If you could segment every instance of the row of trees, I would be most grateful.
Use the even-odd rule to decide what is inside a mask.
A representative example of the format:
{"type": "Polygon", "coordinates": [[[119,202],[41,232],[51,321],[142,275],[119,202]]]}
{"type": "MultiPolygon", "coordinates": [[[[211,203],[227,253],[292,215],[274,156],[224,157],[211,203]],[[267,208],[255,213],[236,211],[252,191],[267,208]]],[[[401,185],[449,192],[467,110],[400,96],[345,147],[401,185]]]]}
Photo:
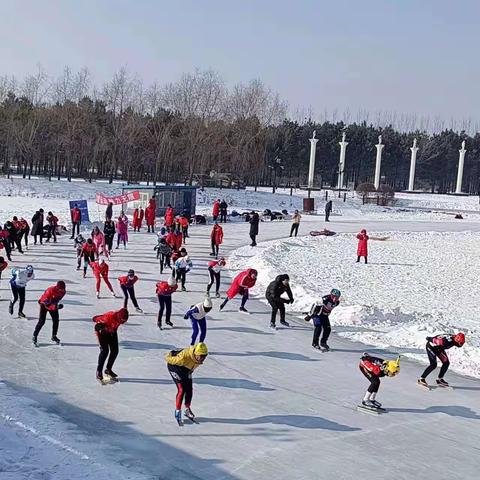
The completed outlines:
{"type": "MultiPolygon", "coordinates": [[[[415,124],[414,117],[404,116],[400,128],[382,122],[380,117],[374,122],[341,120],[316,122],[308,118],[300,121],[288,118],[287,103],[257,79],[228,88],[216,72],[208,70],[183,75],[178,81],[164,85],[154,84],[147,87],[123,68],[100,88],[93,85],[88,70],[73,72],[68,68],[57,78],[52,79],[41,70],[20,82],[13,78],[0,77],[0,168],[4,174],[43,175],[50,177],[82,177],[91,180],[98,178],[123,179],[129,182],[192,182],[216,172],[230,173],[231,177],[245,184],[262,185],[305,185],[308,170],[309,140],[314,129],[317,133],[317,184],[336,186],[338,172],[339,142],[345,130],[348,142],[344,181],[355,184],[371,181],[374,173],[375,146],[380,132],[386,145],[383,154],[382,174],[385,183],[399,190],[407,187],[411,144],[415,136],[418,141],[417,187],[446,192],[454,189],[460,143],[465,138],[468,151],[465,164],[464,191],[478,193],[480,172],[480,135],[448,129],[431,133],[417,127],[414,132],[407,129],[415,124]]],[[[423,118],[420,125],[430,124],[423,118]]],[[[395,116],[387,116],[385,121],[390,121],[395,116]]]]}

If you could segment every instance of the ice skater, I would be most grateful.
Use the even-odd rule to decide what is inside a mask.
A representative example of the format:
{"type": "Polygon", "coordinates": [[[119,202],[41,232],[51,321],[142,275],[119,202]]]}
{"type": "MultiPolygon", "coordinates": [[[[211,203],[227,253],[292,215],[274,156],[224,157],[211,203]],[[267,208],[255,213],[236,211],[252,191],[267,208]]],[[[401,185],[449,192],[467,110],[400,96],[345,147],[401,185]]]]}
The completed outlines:
{"type": "Polygon", "coordinates": [[[109,266],[104,259],[100,259],[97,261],[89,263],[91,267],[96,280],[96,296],[98,300],[100,297],[100,293],[101,279],[102,279],[113,297],[116,297],[116,295],[111,284],[108,276],[109,272],[109,266]]]}
{"type": "Polygon", "coordinates": [[[34,346],[38,347],[37,339],[40,332],[45,323],[47,312],[50,314],[52,321],[52,335],[51,340],[57,344],[60,344],[60,340],[57,336],[59,325],[59,310],[63,308],[63,304],[59,303],[65,295],[66,291],[66,286],[64,281],[59,281],[53,286],[47,288],[39,300],[40,308],[39,319],[34,331],[32,339],[34,346]]]}
{"type": "Polygon", "coordinates": [[[127,308],[129,297],[138,313],[143,313],[143,310],[139,306],[136,299],[134,285],[139,280],[133,269],[130,269],[126,275],[118,278],[120,285],[122,291],[124,295],[124,308],[127,308]]]}
{"type": "Polygon", "coordinates": [[[91,238],[88,238],[82,247],[83,263],[83,278],[86,278],[87,269],[90,263],[94,262],[96,257],[97,250],[96,246],[91,238]]]}
{"type": "Polygon", "coordinates": [[[461,348],[465,342],[465,333],[460,332],[454,335],[442,334],[431,337],[426,337],[426,350],[430,365],[425,370],[417,382],[422,386],[429,387],[426,381],[426,377],[436,369],[437,365],[437,358],[441,361],[442,365],[436,382],[439,387],[447,387],[450,385],[443,379],[449,367],[450,363],[446,350],[455,347],[461,348]]]}
{"type": "Polygon", "coordinates": [[[249,313],[245,306],[248,300],[249,296],[249,289],[254,287],[257,279],[258,271],[252,268],[249,268],[236,275],[230,287],[226,293],[227,296],[220,306],[220,310],[223,310],[227,303],[232,299],[238,294],[242,296],[241,304],[239,311],[246,313],[249,313]]]}
{"type": "Polygon", "coordinates": [[[222,269],[225,267],[226,263],[225,259],[222,256],[220,259],[211,261],[208,264],[208,270],[210,278],[210,281],[207,286],[207,290],[206,292],[208,296],[210,293],[210,289],[215,281],[216,286],[215,293],[217,298],[221,297],[220,296],[221,274],[222,269]]]}
{"type": "Polygon", "coordinates": [[[212,252],[211,251],[210,256],[215,256],[213,257],[218,258],[220,245],[223,243],[223,229],[218,222],[215,222],[210,235],[212,252]]]}
{"type": "Polygon", "coordinates": [[[365,264],[367,264],[368,256],[368,243],[369,237],[366,230],[362,228],[361,232],[355,237],[358,239],[357,254],[357,261],[355,262],[359,263],[362,256],[363,257],[364,257],[365,264]]]}
{"type": "Polygon", "coordinates": [[[12,292],[12,299],[9,305],[9,312],[12,316],[14,312],[14,306],[18,300],[19,301],[18,318],[27,318],[23,311],[25,303],[27,283],[35,278],[34,269],[32,265],[27,265],[24,269],[20,268],[13,268],[11,274],[10,285],[12,292]]]}
{"type": "Polygon", "coordinates": [[[191,409],[191,405],[193,394],[193,388],[192,375],[194,370],[203,364],[208,354],[208,349],[206,343],[198,343],[197,345],[181,350],[172,350],[165,356],[168,370],[177,388],[175,408],[175,417],[179,425],[183,425],[182,420],[182,405],[185,404],[185,416],[195,422],[195,416],[191,409]]]}
{"type": "Polygon", "coordinates": [[[203,302],[191,306],[184,316],[184,319],[191,319],[192,329],[191,345],[195,344],[200,328],[200,342],[204,342],[207,332],[207,326],[206,317],[207,313],[211,311],[212,307],[212,302],[210,298],[206,297],[203,302]]]}
{"type": "Polygon", "coordinates": [[[120,216],[118,217],[116,226],[117,236],[117,244],[116,248],[117,250],[122,242],[125,250],[127,248],[128,238],[128,219],[126,215],[122,212],[120,216]]]}
{"type": "Polygon", "coordinates": [[[337,289],[332,289],[329,295],[322,296],[322,299],[313,304],[308,315],[305,318],[306,322],[312,319],[315,326],[312,343],[312,347],[326,351],[329,351],[330,349],[327,343],[331,330],[329,316],[333,309],[338,306],[340,302],[341,292],[337,289]],[[319,339],[323,329],[321,341],[319,346],[319,339]]]}
{"type": "Polygon", "coordinates": [[[158,238],[158,242],[154,249],[157,253],[156,255],[159,262],[160,273],[162,274],[165,268],[172,268],[170,260],[171,258],[172,250],[169,244],[167,243],[165,238],[159,234],[158,238]]]}
{"type": "Polygon", "coordinates": [[[400,356],[395,360],[386,360],[376,357],[371,356],[367,353],[364,353],[361,358],[359,368],[363,375],[369,380],[370,384],[363,398],[361,406],[366,408],[377,409],[381,408],[382,404],[375,399],[380,386],[380,378],[385,376],[392,377],[398,374],[400,370],[400,356]]]}
{"type": "Polygon", "coordinates": [[[176,278],[177,282],[181,282],[181,290],[186,292],[186,285],[185,287],[187,273],[191,270],[193,264],[188,255],[188,253],[185,248],[180,248],[180,255],[175,262],[175,266],[176,278]]]}
{"type": "Polygon", "coordinates": [[[270,327],[272,328],[276,328],[276,318],[277,312],[280,312],[280,323],[285,326],[290,327],[289,323],[285,319],[285,303],[292,304],[294,301],[293,295],[289,283],[289,274],[282,274],[277,276],[275,280],[268,285],[265,296],[267,300],[272,308],[270,327]],[[283,293],[287,295],[288,299],[282,297],[283,293]]]}
{"type": "Polygon", "coordinates": [[[172,294],[177,290],[178,286],[176,281],[174,277],[169,277],[168,281],[163,281],[157,282],[156,287],[156,292],[159,304],[159,310],[157,320],[157,325],[160,330],[162,330],[162,318],[165,310],[165,322],[168,326],[173,327],[173,323],[171,322],[172,300],[172,294]]]}
{"type": "Polygon", "coordinates": [[[94,326],[100,349],[97,366],[96,379],[102,383],[106,383],[105,380],[113,381],[117,381],[118,375],[112,370],[119,351],[118,336],[117,332],[118,328],[128,320],[129,314],[127,308],[123,308],[117,311],[111,311],[93,317],[94,326]],[[104,373],[108,378],[104,379],[103,372],[103,365],[107,359],[107,364],[104,373]]]}

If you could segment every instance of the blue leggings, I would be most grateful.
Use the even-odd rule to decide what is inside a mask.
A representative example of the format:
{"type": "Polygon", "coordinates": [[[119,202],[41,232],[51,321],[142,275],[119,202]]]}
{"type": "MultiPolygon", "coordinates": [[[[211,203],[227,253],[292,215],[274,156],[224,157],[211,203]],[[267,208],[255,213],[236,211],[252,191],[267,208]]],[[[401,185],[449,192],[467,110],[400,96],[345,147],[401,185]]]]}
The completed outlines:
{"type": "Polygon", "coordinates": [[[191,345],[195,345],[196,339],[198,335],[199,331],[199,326],[200,328],[200,342],[204,342],[206,336],[207,330],[206,318],[205,318],[198,320],[191,318],[192,328],[192,330],[191,345]]]}

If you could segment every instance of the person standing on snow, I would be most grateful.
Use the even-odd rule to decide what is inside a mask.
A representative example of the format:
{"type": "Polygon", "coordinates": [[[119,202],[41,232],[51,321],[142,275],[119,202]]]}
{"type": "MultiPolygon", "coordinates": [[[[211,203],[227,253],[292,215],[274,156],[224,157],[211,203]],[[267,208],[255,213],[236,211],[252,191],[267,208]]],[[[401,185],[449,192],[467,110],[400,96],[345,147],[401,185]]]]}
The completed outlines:
{"type": "Polygon", "coordinates": [[[371,356],[367,353],[363,353],[359,364],[359,368],[363,375],[369,380],[370,384],[366,392],[362,401],[362,407],[380,409],[382,404],[375,399],[380,386],[380,378],[385,376],[392,377],[398,374],[400,370],[399,357],[395,360],[386,360],[376,357],[371,356]]]}
{"type": "Polygon", "coordinates": [[[98,300],[100,297],[100,291],[101,279],[103,279],[108,289],[113,297],[116,297],[112,286],[109,280],[108,276],[109,270],[109,266],[104,259],[100,259],[100,260],[90,263],[90,267],[92,268],[96,281],[96,296],[98,300]]]}
{"type": "Polygon", "coordinates": [[[200,328],[200,343],[203,343],[206,337],[207,332],[207,328],[206,317],[207,313],[211,311],[212,307],[212,302],[210,298],[206,297],[203,302],[191,306],[184,316],[184,319],[191,319],[192,329],[191,345],[195,345],[198,334],[200,328]]]}
{"type": "Polygon", "coordinates": [[[185,282],[186,284],[186,275],[191,269],[193,265],[191,261],[185,248],[180,248],[180,255],[175,262],[175,266],[176,278],[177,284],[180,280],[182,286],[181,289],[182,291],[186,291],[185,282]]]}
{"type": "Polygon", "coordinates": [[[210,237],[211,239],[211,243],[212,253],[210,253],[210,256],[214,256],[218,258],[219,251],[219,247],[223,242],[223,228],[215,221],[214,225],[212,229],[210,237]]]}
{"type": "Polygon", "coordinates": [[[292,224],[290,232],[290,236],[291,238],[294,232],[295,236],[296,237],[298,233],[298,229],[300,224],[301,219],[301,215],[298,210],[295,210],[295,212],[292,218],[292,224]]]}
{"type": "Polygon", "coordinates": [[[220,199],[218,199],[214,201],[212,212],[212,217],[214,222],[217,221],[218,215],[219,217],[220,207],[220,199]]]}
{"type": "Polygon", "coordinates": [[[429,387],[426,381],[427,376],[437,368],[437,358],[441,361],[442,365],[436,383],[442,387],[449,387],[448,383],[443,378],[447,371],[450,364],[446,350],[455,346],[459,348],[463,346],[465,342],[465,333],[460,332],[454,335],[442,334],[431,337],[426,337],[427,342],[426,346],[426,350],[430,365],[426,368],[421,377],[417,382],[422,386],[429,387]]]}
{"type": "Polygon", "coordinates": [[[249,222],[250,224],[250,228],[249,235],[252,241],[250,245],[251,247],[255,247],[257,245],[256,240],[256,236],[258,235],[259,231],[259,225],[260,219],[259,214],[253,211],[252,210],[251,215],[249,222]]]}
{"type": "Polygon", "coordinates": [[[105,251],[108,252],[108,256],[110,256],[112,252],[113,247],[113,243],[115,235],[115,225],[114,223],[111,219],[107,219],[104,224],[103,231],[105,243],[105,251]]]}
{"type": "Polygon", "coordinates": [[[358,239],[357,254],[357,261],[355,262],[359,263],[362,256],[365,260],[365,264],[367,264],[368,252],[368,243],[369,237],[366,230],[364,229],[363,228],[359,234],[358,233],[356,238],[358,239]]]}
{"type": "Polygon", "coordinates": [[[185,408],[185,416],[195,422],[195,416],[191,410],[191,405],[193,394],[193,388],[192,375],[194,370],[203,364],[208,354],[208,349],[206,343],[198,343],[197,345],[181,350],[172,350],[165,356],[168,370],[177,388],[175,411],[175,417],[179,425],[182,425],[182,405],[184,402],[185,408]]]}
{"type": "Polygon", "coordinates": [[[207,295],[210,295],[210,290],[214,282],[216,283],[216,291],[215,289],[216,297],[219,298],[220,294],[221,270],[225,267],[226,263],[225,259],[222,257],[218,260],[210,261],[208,264],[208,270],[210,278],[210,281],[207,286],[207,295]]]}
{"type": "Polygon", "coordinates": [[[246,313],[249,311],[244,307],[249,297],[249,289],[254,287],[255,285],[258,274],[257,269],[249,268],[236,275],[229,288],[226,293],[227,296],[223,302],[220,306],[220,310],[223,310],[227,303],[238,294],[242,295],[241,305],[239,311],[246,313]]]}
{"type": "Polygon", "coordinates": [[[325,222],[329,222],[329,218],[333,208],[333,205],[332,200],[330,200],[326,202],[325,209],[325,222]]]}
{"type": "Polygon", "coordinates": [[[156,287],[156,292],[159,304],[159,310],[157,320],[157,325],[160,330],[162,330],[162,320],[164,309],[165,311],[165,323],[171,327],[173,327],[173,323],[171,321],[172,299],[172,294],[178,289],[177,283],[174,277],[169,277],[168,281],[161,281],[157,282],[156,287]]]}
{"type": "Polygon", "coordinates": [[[341,293],[338,289],[332,289],[330,294],[323,296],[321,300],[313,304],[308,315],[305,317],[305,321],[312,319],[315,326],[312,343],[312,347],[326,351],[329,351],[330,349],[327,343],[331,330],[329,316],[332,310],[339,305],[341,293]],[[323,334],[321,340],[319,347],[319,339],[323,329],[323,334]]]}
{"type": "Polygon", "coordinates": [[[87,268],[89,264],[95,261],[97,251],[96,246],[90,237],[82,246],[82,253],[84,261],[83,268],[83,278],[86,278],[87,268]]]}
{"type": "Polygon", "coordinates": [[[159,259],[160,271],[161,275],[165,267],[171,268],[170,260],[172,252],[172,250],[170,246],[167,242],[165,238],[159,234],[158,239],[158,243],[154,248],[157,252],[157,259],[159,259]]]}
{"type": "Polygon", "coordinates": [[[23,309],[25,304],[26,290],[27,283],[35,278],[34,269],[32,265],[27,265],[24,269],[20,268],[13,268],[11,274],[10,284],[12,292],[12,299],[9,304],[9,314],[13,316],[15,303],[19,300],[18,318],[27,318],[23,312],[23,309]]]}
{"type": "Polygon", "coordinates": [[[285,303],[293,303],[294,301],[293,295],[289,285],[289,274],[282,274],[277,276],[275,280],[268,285],[265,296],[272,308],[270,327],[272,328],[276,328],[276,317],[278,310],[280,313],[280,323],[285,326],[290,327],[289,323],[285,319],[285,303]],[[288,297],[288,299],[282,298],[284,292],[288,297]]]}
{"type": "Polygon", "coordinates": [[[143,209],[135,208],[133,216],[133,226],[134,232],[140,232],[140,230],[143,220],[144,216],[144,212],[143,209]]]}
{"type": "Polygon", "coordinates": [[[126,276],[122,276],[118,278],[122,291],[124,295],[124,308],[127,308],[129,298],[130,298],[135,308],[138,313],[143,313],[143,310],[139,306],[136,299],[134,287],[135,283],[138,281],[138,277],[135,274],[134,270],[130,269],[126,276]]]}
{"type": "Polygon", "coordinates": [[[106,209],[105,214],[105,220],[107,221],[112,220],[113,212],[113,203],[111,202],[109,202],[106,209]]]}
{"type": "Polygon", "coordinates": [[[127,322],[129,315],[127,308],[123,308],[117,311],[111,311],[93,317],[93,321],[95,325],[94,329],[97,337],[100,349],[97,366],[96,377],[101,383],[105,383],[102,371],[104,364],[108,357],[107,365],[104,374],[112,381],[116,381],[118,375],[112,371],[113,366],[119,351],[118,336],[117,331],[119,326],[127,322]]]}
{"type": "Polygon", "coordinates": [[[47,215],[46,220],[48,224],[48,232],[46,242],[49,242],[51,237],[53,236],[53,240],[55,244],[57,241],[57,235],[58,219],[50,210],[47,215]]]}
{"type": "Polygon", "coordinates": [[[47,288],[39,300],[40,308],[39,319],[34,331],[32,339],[34,346],[38,346],[37,337],[45,323],[47,313],[48,311],[52,319],[52,335],[51,340],[57,344],[60,344],[60,340],[57,336],[59,324],[59,310],[63,308],[63,304],[59,304],[66,292],[66,286],[64,281],[58,281],[56,285],[47,288]]]}
{"type": "MultiPolygon", "coordinates": [[[[43,245],[43,233],[44,213],[44,209],[39,209],[34,215],[31,220],[32,224],[31,234],[34,238],[34,245],[38,244],[37,243],[37,236],[39,236],[40,244],[43,245]]],[[[72,238],[73,240],[73,235],[72,238]]]]}
{"type": "MultiPolygon", "coordinates": [[[[75,204],[73,208],[71,210],[72,232],[71,239],[74,239],[75,235],[75,230],[77,230],[77,234],[78,236],[80,232],[81,216],[81,210],[79,209],[77,204],[75,204]]],[[[32,221],[33,223],[33,218],[32,221]]]]}
{"type": "Polygon", "coordinates": [[[223,198],[219,205],[220,213],[220,223],[226,223],[227,221],[227,213],[228,205],[224,199],[223,198]]]}
{"type": "Polygon", "coordinates": [[[168,203],[166,210],[164,220],[164,226],[170,229],[173,228],[174,222],[174,210],[170,203],[169,205],[168,203]]]}
{"type": "Polygon", "coordinates": [[[117,244],[116,248],[117,250],[122,242],[125,250],[127,248],[128,236],[128,219],[126,215],[122,212],[120,216],[118,217],[116,226],[117,236],[117,244]]]}
{"type": "Polygon", "coordinates": [[[145,210],[145,218],[147,226],[147,232],[150,233],[154,233],[155,224],[156,212],[156,202],[154,198],[151,198],[148,205],[145,210]]]}
{"type": "Polygon", "coordinates": [[[108,251],[105,247],[105,236],[103,232],[101,232],[98,226],[95,226],[92,231],[91,233],[91,237],[96,247],[96,258],[98,259],[100,254],[106,255],[108,258],[108,251]]]}

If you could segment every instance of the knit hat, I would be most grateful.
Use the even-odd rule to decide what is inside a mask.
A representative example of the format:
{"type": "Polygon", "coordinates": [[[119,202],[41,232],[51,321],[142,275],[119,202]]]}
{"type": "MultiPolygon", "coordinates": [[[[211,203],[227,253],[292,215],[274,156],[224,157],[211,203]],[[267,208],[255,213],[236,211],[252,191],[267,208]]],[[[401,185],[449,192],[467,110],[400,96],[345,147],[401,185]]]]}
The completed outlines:
{"type": "Polygon", "coordinates": [[[121,308],[118,312],[121,319],[124,320],[128,320],[129,316],[129,313],[127,309],[125,308],[121,308]]]}
{"type": "Polygon", "coordinates": [[[194,349],[194,353],[195,355],[204,356],[208,355],[208,349],[206,344],[202,342],[201,342],[197,344],[194,349]]]}
{"type": "Polygon", "coordinates": [[[167,281],[168,286],[172,287],[176,285],[177,284],[176,280],[172,275],[167,281]]]}
{"type": "Polygon", "coordinates": [[[203,302],[203,307],[206,309],[211,309],[213,305],[212,306],[212,302],[210,298],[211,297],[206,297],[203,302]]]}
{"type": "Polygon", "coordinates": [[[64,281],[60,280],[61,281],[58,281],[56,285],[58,289],[64,290],[66,289],[66,285],[64,281]]]}

